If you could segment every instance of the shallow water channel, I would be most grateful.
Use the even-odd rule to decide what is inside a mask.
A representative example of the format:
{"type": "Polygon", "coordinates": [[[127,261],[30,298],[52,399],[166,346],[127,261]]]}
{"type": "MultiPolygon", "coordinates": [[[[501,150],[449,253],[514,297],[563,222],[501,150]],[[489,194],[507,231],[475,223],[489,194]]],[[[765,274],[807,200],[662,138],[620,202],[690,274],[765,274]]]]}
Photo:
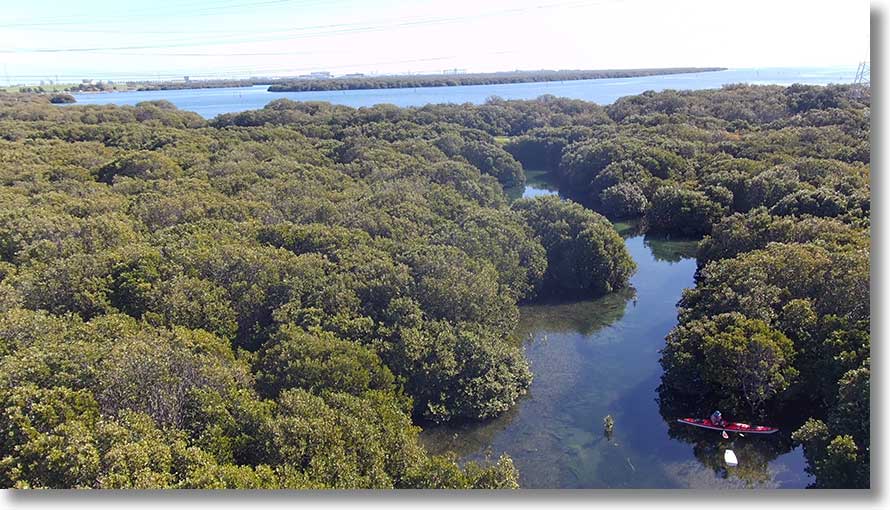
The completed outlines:
{"type": "Polygon", "coordinates": [[[663,372],[658,360],[665,336],[676,323],[676,305],[684,288],[693,286],[695,242],[660,240],[629,232],[624,242],[639,268],[631,280],[632,288],[591,300],[520,307],[521,317],[515,336],[523,344],[535,377],[528,395],[508,413],[491,421],[425,428],[421,438],[431,452],[454,451],[464,461],[509,454],[519,470],[523,488],[802,488],[812,481],[804,471],[805,463],[800,449],[791,450],[786,435],[721,439],[719,433],[697,429],[685,430],[660,414],[655,392],[663,372]],[[732,447],[739,459],[739,467],[727,468],[723,462],[723,451],[732,447]],[[610,414],[616,423],[611,438],[604,433],[603,419],[610,414]]]}

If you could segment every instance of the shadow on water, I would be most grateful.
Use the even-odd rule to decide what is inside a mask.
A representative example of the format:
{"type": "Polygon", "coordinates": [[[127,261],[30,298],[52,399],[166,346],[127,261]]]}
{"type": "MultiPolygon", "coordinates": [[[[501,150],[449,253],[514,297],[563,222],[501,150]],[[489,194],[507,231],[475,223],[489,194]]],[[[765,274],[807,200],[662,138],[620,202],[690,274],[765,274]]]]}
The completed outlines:
{"type": "Polygon", "coordinates": [[[554,195],[559,195],[558,185],[553,176],[545,170],[537,170],[525,169],[526,181],[526,185],[505,189],[504,191],[511,202],[523,198],[531,198],[539,196],[554,195]]]}
{"type": "Polygon", "coordinates": [[[637,296],[634,288],[620,290],[595,299],[565,301],[553,300],[547,303],[522,306],[520,321],[513,336],[523,340],[532,340],[535,334],[542,330],[553,333],[562,333],[575,332],[585,335],[590,335],[599,329],[615,322],[623,316],[627,303],[637,296]]]}
{"type": "Polygon", "coordinates": [[[632,288],[590,300],[521,306],[521,320],[514,336],[521,341],[535,376],[529,392],[510,412],[493,420],[427,428],[421,438],[431,453],[455,452],[462,460],[478,460],[508,452],[520,472],[520,483],[527,488],[686,488],[805,487],[807,483],[802,455],[779,437],[768,443],[757,438],[737,439],[733,447],[741,461],[738,468],[723,467],[723,453],[727,447],[717,433],[689,437],[699,431],[677,431],[661,414],[655,395],[663,371],[658,361],[665,336],[676,323],[676,305],[684,288],[693,286],[695,243],[635,235],[624,240],[639,269],[631,281],[632,288]],[[606,414],[614,417],[614,430],[607,436],[603,425],[606,414]]]}
{"type": "Polygon", "coordinates": [[[551,415],[551,405],[578,384],[576,377],[582,373],[576,362],[581,359],[571,354],[580,348],[578,343],[588,340],[599,330],[621,319],[629,301],[635,293],[632,288],[590,300],[555,302],[521,307],[521,318],[513,337],[522,344],[536,376],[530,391],[519,404],[500,417],[483,422],[468,422],[443,426],[433,426],[424,430],[422,440],[431,453],[451,451],[468,460],[478,460],[491,451],[496,454],[507,450],[516,458],[521,455],[531,458],[554,453],[551,442],[563,439],[550,423],[542,423],[537,419],[551,415]],[[517,441],[519,448],[496,450],[495,446],[505,441],[517,441]],[[541,451],[545,442],[549,447],[541,451]]]}
{"type": "Polygon", "coordinates": [[[669,426],[669,436],[680,444],[691,445],[695,461],[672,463],[667,470],[669,476],[684,480],[690,488],[740,488],[753,489],[776,488],[804,488],[814,480],[804,471],[806,464],[800,449],[794,449],[789,433],[782,432],[767,436],[730,434],[729,439],[724,439],[716,432],[693,428],[672,422],[669,426]],[[723,453],[730,448],[738,459],[738,465],[733,467],[726,466],[723,453]]]}
{"type": "Polygon", "coordinates": [[[647,234],[644,241],[646,245],[650,250],[652,255],[657,261],[673,263],[679,262],[685,259],[696,257],[699,240],[671,240],[647,234]]]}
{"type": "MultiPolygon", "coordinates": [[[[428,428],[423,435],[424,442],[432,452],[454,451],[467,460],[480,460],[488,452],[496,456],[503,452],[510,453],[520,471],[524,487],[609,487],[668,486],[665,478],[645,465],[636,465],[635,441],[622,429],[628,422],[627,416],[638,416],[637,411],[620,409],[616,404],[628,389],[636,387],[640,382],[659,377],[658,352],[664,336],[675,322],[674,306],[683,288],[691,284],[696,263],[690,259],[674,264],[656,260],[641,235],[625,241],[638,266],[638,271],[631,281],[633,288],[591,300],[524,306],[516,336],[522,340],[535,377],[529,393],[510,413],[488,422],[428,428]],[[603,419],[607,414],[615,415],[617,424],[611,439],[604,436],[603,419]]],[[[647,406],[657,415],[653,393],[647,406]]]]}
{"type": "Polygon", "coordinates": [[[672,238],[667,236],[647,232],[645,224],[639,219],[613,221],[613,225],[617,232],[625,239],[642,236],[646,247],[655,260],[674,263],[686,259],[695,258],[697,254],[699,239],[672,238]]]}

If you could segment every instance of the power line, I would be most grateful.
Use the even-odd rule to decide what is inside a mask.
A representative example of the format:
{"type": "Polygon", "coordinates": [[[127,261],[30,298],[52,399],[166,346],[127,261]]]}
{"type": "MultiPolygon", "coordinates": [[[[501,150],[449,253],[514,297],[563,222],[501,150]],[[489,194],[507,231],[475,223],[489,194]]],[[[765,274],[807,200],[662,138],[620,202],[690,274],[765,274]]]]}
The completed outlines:
{"type": "MultiPolygon", "coordinates": [[[[231,76],[235,74],[255,73],[298,73],[318,70],[318,67],[273,67],[239,66],[238,67],[216,68],[218,71],[192,73],[192,76],[231,76]]],[[[350,64],[331,66],[326,66],[325,69],[332,70],[350,69],[382,65],[408,64],[449,60],[456,56],[439,56],[422,58],[350,64]]],[[[173,72],[142,74],[119,71],[118,72],[94,73],[107,77],[128,77],[143,76],[149,78],[178,78],[183,75],[183,71],[173,72]]],[[[85,73],[75,74],[60,74],[56,76],[65,79],[80,79],[85,73]]],[[[37,74],[33,75],[15,75],[14,78],[25,79],[44,78],[45,74],[37,74]]]]}
{"type": "MultiPolygon", "coordinates": [[[[319,24],[294,27],[285,30],[248,32],[246,37],[208,38],[194,36],[200,32],[186,34],[190,36],[157,41],[140,41],[114,46],[94,45],[72,48],[24,48],[0,50],[0,54],[29,54],[84,53],[123,56],[141,56],[223,58],[231,58],[265,56],[299,56],[319,52],[309,51],[264,51],[260,48],[254,51],[215,51],[208,48],[209,51],[162,51],[168,49],[188,47],[196,49],[205,46],[260,44],[267,42],[294,41],[335,36],[447,24],[553,8],[573,8],[597,4],[612,3],[621,0],[576,0],[512,7],[483,12],[433,17],[396,17],[369,22],[319,24]]],[[[250,67],[238,69],[214,67],[214,72],[200,73],[193,67],[164,76],[177,77],[185,74],[193,76],[205,75],[212,76],[251,73],[293,73],[301,70],[283,67],[278,62],[278,67],[266,70],[250,67]]],[[[63,76],[67,77],[100,76],[126,76],[145,75],[145,71],[130,72],[84,72],[63,76]]],[[[441,58],[363,64],[332,66],[320,66],[331,69],[430,61],[441,58]]],[[[257,1],[246,5],[243,1],[238,4],[217,5],[216,8],[250,5],[257,5],[257,1]]],[[[20,78],[42,78],[48,74],[35,75],[19,75],[20,78]]],[[[317,66],[302,70],[318,70],[317,66]]],[[[300,5],[310,5],[311,0],[300,5]]],[[[286,0],[276,0],[280,4],[286,0]]],[[[168,73],[174,72],[167,68],[168,73]]],[[[263,4],[271,3],[267,0],[263,4]]]]}
{"type": "Polygon", "coordinates": [[[289,52],[255,52],[227,53],[223,54],[219,53],[163,53],[159,52],[155,53],[148,52],[130,53],[123,53],[119,52],[107,53],[98,52],[96,53],[121,56],[156,56],[179,57],[216,57],[221,58],[251,56],[286,56],[309,55],[319,55],[318,51],[291,51],[289,52]]]}
{"type": "MultiPolygon", "coordinates": [[[[376,25],[363,23],[320,25],[299,27],[280,32],[281,36],[234,40],[230,38],[211,40],[201,40],[197,39],[161,42],[153,44],[119,46],[115,47],[99,46],[76,48],[29,48],[1,51],[0,53],[72,53],[121,51],[198,46],[208,46],[297,40],[316,37],[375,32],[399,28],[406,28],[469,21],[507,14],[516,14],[533,10],[566,7],[570,8],[596,4],[608,3],[615,0],[575,1],[524,7],[516,7],[478,14],[432,18],[395,18],[391,20],[384,20],[376,25]],[[304,33],[319,28],[327,30],[304,33]]],[[[218,56],[231,56],[225,53],[218,56]]]]}
{"type": "MultiPolygon", "coordinates": [[[[43,21],[68,21],[86,18],[92,20],[96,20],[109,19],[109,15],[98,15],[93,12],[82,12],[75,14],[70,14],[51,16],[41,13],[39,19],[43,21]]],[[[164,6],[154,3],[151,7],[133,8],[132,5],[120,4],[126,7],[125,12],[116,13],[110,16],[111,19],[126,17],[130,17],[137,14],[149,14],[161,12],[165,15],[169,14],[169,11],[164,11],[164,6]]],[[[236,0],[227,0],[223,2],[207,0],[193,0],[189,2],[177,1],[175,7],[206,7],[215,5],[218,7],[226,7],[226,3],[236,0]]],[[[33,23],[32,18],[24,18],[28,24],[33,23]]],[[[16,20],[19,24],[22,20],[16,20]]],[[[243,0],[238,1],[243,4],[243,0]]]]}
{"type": "MultiPolygon", "coordinates": [[[[183,10],[166,11],[155,6],[151,8],[139,10],[128,9],[127,13],[114,16],[97,16],[93,14],[84,14],[55,17],[49,17],[41,16],[40,21],[8,22],[0,25],[5,28],[52,26],[54,27],[72,25],[98,25],[112,23],[143,22],[146,16],[169,19],[189,15],[207,15],[230,14],[229,10],[235,9],[235,13],[248,9],[253,10],[257,8],[282,5],[295,2],[295,0],[262,0],[253,2],[214,6],[205,6],[183,10]],[[81,18],[87,18],[83,22],[81,18]]],[[[327,3],[323,0],[310,0],[301,2],[301,7],[312,6],[327,3]]]]}

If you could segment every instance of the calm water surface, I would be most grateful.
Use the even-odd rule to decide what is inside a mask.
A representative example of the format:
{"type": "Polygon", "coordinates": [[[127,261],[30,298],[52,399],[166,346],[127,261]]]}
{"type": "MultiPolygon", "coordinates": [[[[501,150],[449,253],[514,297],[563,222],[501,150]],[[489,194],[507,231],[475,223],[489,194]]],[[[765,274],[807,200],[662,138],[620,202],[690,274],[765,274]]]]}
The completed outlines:
{"type": "Polygon", "coordinates": [[[639,267],[631,281],[633,289],[588,301],[522,307],[517,337],[523,342],[535,376],[529,395],[505,416],[483,423],[427,428],[421,436],[427,448],[436,453],[454,451],[464,460],[478,460],[508,452],[519,469],[523,488],[802,488],[812,481],[804,472],[805,461],[800,450],[789,451],[782,437],[746,437],[724,442],[716,432],[680,429],[661,416],[655,399],[662,372],[658,359],[666,334],[676,323],[676,305],[684,288],[691,287],[695,270],[694,243],[657,240],[636,236],[625,239],[627,247],[639,267]],[[736,451],[740,465],[736,468],[724,468],[723,453],[727,447],[736,451]],[[610,413],[616,421],[612,438],[604,435],[603,418],[610,413]]]}
{"type": "Polygon", "coordinates": [[[786,68],[732,69],[724,71],[629,78],[510,84],[419,88],[270,93],[265,85],[251,87],[233,88],[74,94],[79,104],[122,104],[132,105],[144,101],[163,99],[169,100],[180,109],[194,111],[208,119],[220,114],[261,108],[271,101],[282,97],[297,101],[323,101],[355,107],[369,106],[385,103],[401,106],[420,106],[432,103],[482,103],[492,95],[507,99],[531,99],[547,94],[591,101],[601,104],[608,104],[623,96],[636,94],[649,90],[718,88],[725,84],[738,83],[789,85],[793,83],[820,84],[853,82],[856,70],[856,65],[827,68],[786,68]]]}
{"type": "Polygon", "coordinates": [[[525,186],[504,189],[506,193],[511,200],[515,200],[521,198],[531,198],[539,196],[554,195],[559,195],[558,186],[548,172],[543,170],[537,170],[525,168],[526,182],[525,186]]]}

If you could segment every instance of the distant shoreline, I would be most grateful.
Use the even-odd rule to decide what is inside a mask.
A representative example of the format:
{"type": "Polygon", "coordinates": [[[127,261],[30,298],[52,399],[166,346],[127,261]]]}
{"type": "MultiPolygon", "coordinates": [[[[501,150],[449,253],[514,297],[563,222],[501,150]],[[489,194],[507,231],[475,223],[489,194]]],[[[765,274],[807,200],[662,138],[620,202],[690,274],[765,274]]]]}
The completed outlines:
{"type": "Polygon", "coordinates": [[[268,92],[301,92],[409,88],[423,88],[457,86],[507,84],[618,78],[627,78],[662,75],[723,71],[729,68],[713,67],[699,68],[687,67],[685,68],[657,68],[614,70],[566,70],[554,71],[548,70],[461,74],[441,74],[386,76],[362,76],[343,78],[300,79],[282,83],[270,84],[268,92]]]}
{"type": "Polygon", "coordinates": [[[592,79],[622,78],[721,71],[729,70],[723,67],[683,67],[679,68],[661,68],[602,70],[549,70],[482,73],[338,77],[326,78],[256,78],[153,82],[143,81],[83,83],[69,86],[59,85],[11,87],[10,93],[22,87],[23,91],[40,93],[63,92],[78,94],[222,88],[245,88],[267,84],[269,92],[329,91],[460,86],[587,80],[592,79]]]}

